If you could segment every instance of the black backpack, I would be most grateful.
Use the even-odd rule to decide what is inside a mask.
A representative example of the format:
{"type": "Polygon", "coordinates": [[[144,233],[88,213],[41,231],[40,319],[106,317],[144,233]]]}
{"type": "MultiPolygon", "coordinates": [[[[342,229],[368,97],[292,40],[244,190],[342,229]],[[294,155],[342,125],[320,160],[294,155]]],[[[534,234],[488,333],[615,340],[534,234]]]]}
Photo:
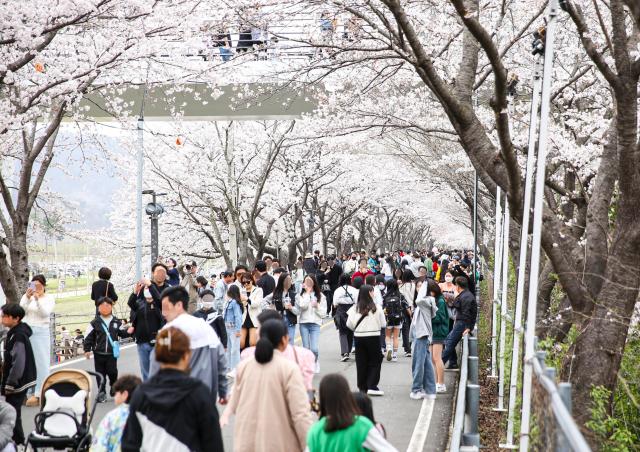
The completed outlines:
{"type": "Polygon", "coordinates": [[[403,312],[401,294],[396,293],[386,297],[383,302],[386,313],[388,319],[400,320],[402,317],[402,310],[403,312]]]}

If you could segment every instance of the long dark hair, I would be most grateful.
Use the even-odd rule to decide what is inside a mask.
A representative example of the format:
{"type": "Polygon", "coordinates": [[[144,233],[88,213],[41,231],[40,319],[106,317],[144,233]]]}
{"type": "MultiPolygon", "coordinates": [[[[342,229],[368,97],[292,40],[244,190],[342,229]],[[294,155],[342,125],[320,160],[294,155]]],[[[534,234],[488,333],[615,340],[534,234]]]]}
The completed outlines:
{"type": "Polygon", "coordinates": [[[304,286],[304,281],[308,278],[312,279],[313,285],[313,291],[316,296],[317,301],[320,302],[320,301],[322,294],[317,279],[314,275],[310,274],[307,274],[303,280],[303,284],[300,295],[301,294],[302,296],[306,291],[305,287],[304,286]]]}
{"type": "Polygon", "coordinates": [[[371,296],[370,292],[374,290],[373,286],[368,285],[364,284],[366,285],[361,286],[359,291],[356,309],[357,312],[364,316],[368,315],[369,312],[376,312],[376,306],[371,296]]]}
{"type": "Polygon", "coordinates": [[[415,276],[411,270],[407,269],[405,269],[402,274],[402,279],[400,280],[404,283],[408,283],[413,281],[416,279],[415,276]]]}
{"type": "Polygon", "coordinates": [[[240,301],[240,290],[238,286],[234,284],[231,284],[227,290],[227,296],[232,299],[233,299],[238,302],[240,301]]]}
{"type": "MultiPolygon", "coordinates": [[[[445,273],[449,271],[448,264],[449,264],[449,260],[447,259],[443,259],[441,263],[441,266],[443,270],[441,270],[440,275],[439,281],[437,282],[444,282],[445,273]]],[[[451,271],[452,277],[453,275],[453,271],[451,271]]]]}
{"type": "Polygon", "coordinates": [[[442,292],[440,286],[433,280],[428,278],[427,282],[428,286],[427,289],[429,293],[433,292],[436,299],[436,300],[440,297],[442,297],[442,292]]]}
{"type": "Polygon", "coordinates": [[[359,391],[351,392],[362,416],[368,418],[372,423],[376,424],[376,422],[373,411],[372,402],[368,395],[359,391]]]}
{"type": "Polygon", "coordinates": [[[336,373],[324,376],[320,382],[319,391],[320,417],[326,418],[325,431],[331,432],[347,428],[353,424],[355,420],[355,416],[360,412],[351,392],[349,385],[345,377],[336,373]]]}
{"type": "Polygon", "coordinates": [[[281,342],[283,337],[287,336],[287,330],[282,320],[270,319],[261,324],[259,330],[260,338],[256,344],[255,355],[256,361],[261,364],[265,364],[271,361],[273,356],[274,350],[281,342]]]}
{"type": "Polygon", "coordinates": [[[275,288],[273,292],[273,298],[279,298],[279,299],[283,297],[284,289],[284,283],[289,274],[288,272],[282,272],[279,277],[275,288]]]}
{"type": "Polygon", "coordinates": [[[386,282],[386,286],[387,290],[386,295],[388,296],[392,294],[397,294],[399,291],[399,287],[397,282],[395,279],[391,279],[386,282]]]}

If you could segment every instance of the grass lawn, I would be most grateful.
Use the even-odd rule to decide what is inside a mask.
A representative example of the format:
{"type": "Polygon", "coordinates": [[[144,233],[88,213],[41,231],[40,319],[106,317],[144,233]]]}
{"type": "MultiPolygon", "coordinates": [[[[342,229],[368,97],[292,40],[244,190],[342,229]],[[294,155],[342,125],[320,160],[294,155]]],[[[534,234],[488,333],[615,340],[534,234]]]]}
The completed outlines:
{"type": "MultiPolygon", "coordinates": [[[[62,298],[57,300],[55,304],[56,322],[57,324],[56,329],[59,334],[60,326],[65,326],[71,332],[78,328],[85,331],[89,323],[95,316],[95,307],[89,295],[78,295],[80,296],[62,298]]],[[[114,307],[114,314],[119,318],[129,318],[129,310],[125,301],[118,301],[114,307]]]]}
{"type": "MultiPolygon", "coordinates": [[[[87,276],[82,276],[78,278],[72,277],[65,277],[65,286],[62,292],[67,292],[77,290],[87,290],[87,276]]],[[[47,290],[50,292],[58,292],[59,284],[59,280],[55,278],[47,279],[47,290]]],[[[89,281],[89,289],[91,285],[93,281],[89,281]]]]}

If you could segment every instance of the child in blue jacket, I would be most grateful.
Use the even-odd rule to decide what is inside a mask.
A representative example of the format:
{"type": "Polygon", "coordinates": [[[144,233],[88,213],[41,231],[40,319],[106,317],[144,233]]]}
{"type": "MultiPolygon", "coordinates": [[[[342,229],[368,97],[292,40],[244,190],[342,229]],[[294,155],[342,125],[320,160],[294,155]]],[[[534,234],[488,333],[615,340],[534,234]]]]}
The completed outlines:
{"type": "Polygon", "coordinates": [[[240,332],[242,325],[242,307],[240,303],[240,290],[238,286],[234,285],[230,285],[227,294],[228,299],[223,310],[223,316],[227,334],[227,364],[233,375],[235,368],[240,361],[240,332]]]}

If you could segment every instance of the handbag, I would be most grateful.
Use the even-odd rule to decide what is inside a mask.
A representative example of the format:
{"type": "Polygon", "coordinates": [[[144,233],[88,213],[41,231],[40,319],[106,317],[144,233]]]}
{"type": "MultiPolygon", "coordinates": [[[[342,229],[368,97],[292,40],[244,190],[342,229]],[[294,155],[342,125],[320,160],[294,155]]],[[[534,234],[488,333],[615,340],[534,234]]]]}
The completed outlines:
{"type": "Polygon", "coordinates": [[[114,359],[118,359],[120,355],[120,343],[116,340],[115,342],[111,337],[108,328],[104,322],[102,322],[102,326],[105,332],[107,338],[109,342],[112,347],[112,352],[114,359]]]}

